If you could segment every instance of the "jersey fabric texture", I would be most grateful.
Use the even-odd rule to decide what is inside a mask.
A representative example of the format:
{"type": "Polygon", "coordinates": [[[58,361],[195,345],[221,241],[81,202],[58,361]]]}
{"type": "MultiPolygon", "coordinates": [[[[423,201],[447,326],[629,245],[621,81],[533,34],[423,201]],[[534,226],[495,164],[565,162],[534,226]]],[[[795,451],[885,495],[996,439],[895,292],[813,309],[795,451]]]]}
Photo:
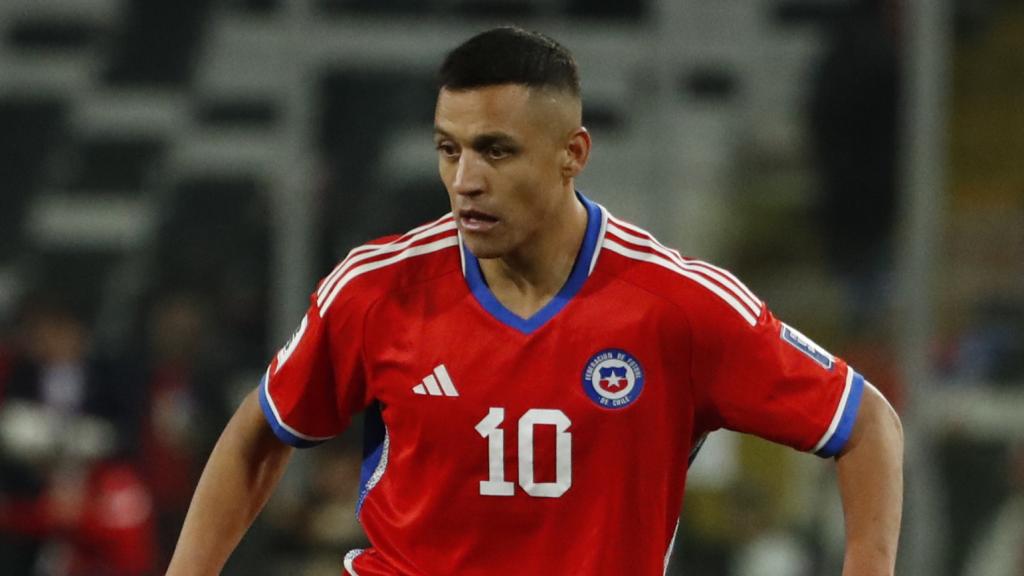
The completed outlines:
{"type": "Polygon", "coordinates": [[[690,456],[709,432],[721,428],[749,433],[826,457],[835,455],[849,439],[864,382],[853,369],[774,317],[764,304],[729,272],[666,249],[649,234],[616,218],[579,194],[588,211],[588,231],[564,289],[527,320],[507,311],[489,290],[475,257],[462,245],[452,214],[398,236],[356,248],[318,287],[296,334],[272,361],[261,384],[260,403],[269,423],[281,440],[298,447],[311,446],[342,433],[355,413],[366,411],[366,446],[358,516],[373,547],[348,553],[343,564],[352,575],[663,575],[676,534],[690,456]]]}

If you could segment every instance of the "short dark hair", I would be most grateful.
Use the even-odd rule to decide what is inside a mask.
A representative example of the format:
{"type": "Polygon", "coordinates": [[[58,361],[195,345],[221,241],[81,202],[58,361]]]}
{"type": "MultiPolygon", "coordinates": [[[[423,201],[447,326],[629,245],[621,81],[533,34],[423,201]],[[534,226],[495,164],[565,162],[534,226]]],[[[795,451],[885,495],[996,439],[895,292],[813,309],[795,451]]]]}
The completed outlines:
{"type": "Polygon", "coordinates": [[[520,84],[535,88],[550,88],[568,91],[576,97],[580,95],[579,75],[576,62],[570,51],[553,39],[545,35],[511,26],[503,26],[477,34],[448,53],[439,71],[439,87],[455,90],[462,90],[502,84],[520,84]]]}

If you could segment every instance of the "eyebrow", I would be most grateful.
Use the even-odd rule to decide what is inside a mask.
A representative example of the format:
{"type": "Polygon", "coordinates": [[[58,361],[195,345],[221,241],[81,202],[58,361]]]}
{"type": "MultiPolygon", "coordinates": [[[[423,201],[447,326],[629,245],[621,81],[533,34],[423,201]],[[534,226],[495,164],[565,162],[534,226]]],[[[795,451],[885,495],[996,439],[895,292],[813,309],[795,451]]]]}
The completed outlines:
{"type": "MultiPolygon", "coordinates": [[[[515,138],[504,132],[499,131],[481,134],[474,137],[470,144],[472,148],[478,150],[497,144],[509,146],[516,146],[517,142],[515,138]]],[[[436,127],[434,128],[435,139],[439,137],[450,139],[456,139],[443,129],[436,127]]]]}

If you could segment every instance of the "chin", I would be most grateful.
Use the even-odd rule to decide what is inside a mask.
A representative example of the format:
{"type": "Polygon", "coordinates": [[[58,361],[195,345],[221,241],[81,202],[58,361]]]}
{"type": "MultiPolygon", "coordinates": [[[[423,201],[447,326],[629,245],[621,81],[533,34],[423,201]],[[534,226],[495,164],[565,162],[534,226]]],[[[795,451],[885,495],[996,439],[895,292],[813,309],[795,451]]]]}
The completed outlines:
{"type": "Polygon", "coordinates": [[[501,243],[492,241],[488,239],[474,238],[472,234],[463,234],[463,240],[466,246],[475,257],[479,259],[489,259],[498,258],[505,255],[508,251],[501,243]]]}

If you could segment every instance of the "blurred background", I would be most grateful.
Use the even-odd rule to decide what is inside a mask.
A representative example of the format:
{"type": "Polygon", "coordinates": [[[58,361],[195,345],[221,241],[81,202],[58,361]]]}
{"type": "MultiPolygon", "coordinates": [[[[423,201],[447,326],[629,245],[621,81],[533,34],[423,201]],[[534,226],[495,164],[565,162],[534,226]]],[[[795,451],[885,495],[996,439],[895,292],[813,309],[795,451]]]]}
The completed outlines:
{"type": "MultiPolygon", "coordinates": [[[[228,416],[299,321],[314,285],[350,248],[372,237],[402,231],[448,211],[431,140],[435,70],[447,50],[479,30],[508,22],[551,34],[578,55],[594,152],[579,187],[618,215],[644,226],[683,252],[735,270],[784,319],[850,362],[887,394],[903,417],[907,436],[907,496],[899,573],[920,576],[1024,576],[1024,0],[1,0],[0,5],[0,565],[4,574],[42,576],[131,576],[163,573],[201,466],[228,416]]],[[[842,550],[842,516],[829,462],[726,432],[714,433],[692,472],[672,574],[727,576],[839,574],[842,550]]],[[[358,423],[350,436],[298,455],[276,494],[224,573],[338,575],[343,553],[364,538],[353,515],[360,451],[358,423]]]]}

